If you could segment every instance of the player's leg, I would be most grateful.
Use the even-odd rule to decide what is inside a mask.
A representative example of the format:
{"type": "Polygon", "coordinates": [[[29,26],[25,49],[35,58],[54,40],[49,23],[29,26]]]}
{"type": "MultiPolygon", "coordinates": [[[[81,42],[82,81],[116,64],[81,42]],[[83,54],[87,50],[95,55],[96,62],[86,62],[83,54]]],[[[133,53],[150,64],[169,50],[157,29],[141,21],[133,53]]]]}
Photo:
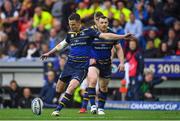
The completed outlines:
{"type": "Polygon", "coordinates": [[[98,114],[100,115],[104,115],[105,113],[104,112],[104,108],[107,97],[108,89],[109,80],[111,79],[101,78],[99,80],[99,87],[98,102],[98,114]]]}
{"type": "Polygon", "coordinates": [[[80,87],[82,91],[83,95],[83,98],[81,107],[79,113],[86,113],[87,109],[87,107],[89,100],[88,91],[87,93],[88,83],[86,78],[85,81],[84,79],[80,87]]]}
{"type": "Polygon", "coordinates": [[[56,94],[57,102],[58,102],[61,95],[65,90],[66,83],[64,82],[59,79],[58,80],[58,81],[56,85],[56,94]]]}
{"type": "Polygon", "coordinates": [[[75,79],[72,79],[69,84],[64,95],[60,101],[59,104],[56,109],[52,114],[52,115],[57,116],[58,116],[60,111],[61,111],[63,107],[67,105],[71,99],[72,95],[74,91],[79,85],[80,84],[79,80],[75,79]]]}
{"type": "Polygon", "coordinates": [[[87,70],[81,69],[78,70],[73,68],[69,66],[69,68],[65,68],[69,71],[67,72],[68,74],[62,74],[61,77],[63,77],[63,75],[69,75],[69,74],[69,72],[71,76],[69,76],[70,78],[71,79],[67,78],[67,76],[61,79],[65,79],[64,83],[65,82],[68,80],[72,80],[69,83],[69,84],[66,90],[65,94],[60,101],[59,104],[56,109],[52,114],[54,116],[58,116],[60,111],[61,111],[64,106],[68,104],[70,100],[75,89],[79,86],[80,82],[82,82],[86,76],[87,74],[87,70]]]}
{"type": "Polygon", "coordinates": [[[98,84],[99,82],[99,87],[98,102],[98,113],[99,115],[103,115],[105,114],[104,111],[104,107],[106,100],[108,91],[108,87],[109,81],[111,78],[111,65],[102,65],[100,69],[100,75],[101,79],[100,77],[98,84]]]}
{"type": "Polygon", "coordinates": [[[95,102],[96,90],[95,89],[99,75],[99,71],[96,67],[92,66],[90,68],[89,66],[88,73],[88,77],[87,75],[88,83],[89,85],[87,90],[88,92],[89,99],[91,104],[91,111],[94,115],[96,113],[97,109],[95,102]]]}

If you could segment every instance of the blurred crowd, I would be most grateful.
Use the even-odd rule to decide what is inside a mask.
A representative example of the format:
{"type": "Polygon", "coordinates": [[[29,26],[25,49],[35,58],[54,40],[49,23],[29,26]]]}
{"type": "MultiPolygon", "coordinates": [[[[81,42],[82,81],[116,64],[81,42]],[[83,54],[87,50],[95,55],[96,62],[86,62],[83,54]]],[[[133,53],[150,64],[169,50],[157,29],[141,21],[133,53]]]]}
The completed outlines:
{"type": "MultiPolygon", "coordinates": [[[[94,12],[101,11],[104,15],[108,17],[110,22],[110,26],[115,33],[122,34],[130,32],[135,35],[138,39],[138,47],[142,52],[145,58],[161,58],[165,56],[174,55],[180,55],[180,21],[179,4],[178,0],[1,0],[0,3],[0,60],[6,60],[11,58],[15,58],[13,59],[24,57],[29,59],[35,57],[39,57],[41,54],[46,52],[51,49],[66,36],[66,32],[68,31],[68,23],[67,18],[72,12],[76,12],[80,14],[82,21],[85,26],[89,26],[91,25],[94,12]]],[[[127,48],[125,41],[120,44],[125,48],[127,48]]]]}

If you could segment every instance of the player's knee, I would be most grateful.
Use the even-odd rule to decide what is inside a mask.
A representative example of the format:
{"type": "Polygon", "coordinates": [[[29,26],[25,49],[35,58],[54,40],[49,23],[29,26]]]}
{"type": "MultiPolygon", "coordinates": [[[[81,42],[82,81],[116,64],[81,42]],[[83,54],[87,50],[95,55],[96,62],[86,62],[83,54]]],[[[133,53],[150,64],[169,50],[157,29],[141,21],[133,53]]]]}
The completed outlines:
{"type": "Polygon", "coordinates": [[[62,93],[64,90],[64,88],[60,88],[59,86],[56,86],[56,92],[58,93],[62,93]]]}
{"type": "Polygon", "coordinates": [[[101,86],[100,89],[102,92],[108,92],[108,87],[106,86],[101,86]]]}
{"type": "Polygon", "coordinates": [[[96,85],[97,81],[97,76],[95,75],[90,75],[89,73],[88,78],[88,83],[91,85],[96,85]]]}
{"type": "Polygon", "coordinates": [[[63,92],[65,87],[65,83],[59,80],[58,81],[56,87],[56,92],[58,93],[62,93],[63,92]]]}

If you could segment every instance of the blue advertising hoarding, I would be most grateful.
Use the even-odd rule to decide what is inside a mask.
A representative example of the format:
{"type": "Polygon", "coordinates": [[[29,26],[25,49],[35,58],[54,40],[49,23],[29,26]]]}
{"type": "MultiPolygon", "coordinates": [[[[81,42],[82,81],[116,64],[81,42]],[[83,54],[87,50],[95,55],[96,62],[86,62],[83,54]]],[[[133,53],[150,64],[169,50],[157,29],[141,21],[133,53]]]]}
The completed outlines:
{"type": "Polygon", "coordinates": [[[105,108],[109,109],[113,109],[128,110],[162,110],[167,111],[180,110],[180,102],[153,102],[137,101],[106,101],[105,108]]]}
{"type": "MultiPolygon", "coordinates": [[[[180,78],[180,59],[145,59],[145,68],[149,68],[153,70],[156,77],[166,76],[167,77],[176,78],[180,78]]],[[[123,77],[123,73],[118,72],[118,70],[119,60],[115,59],[114,61],[113,59],[112,70],[112,78],[121,78],[123,77]]]]}

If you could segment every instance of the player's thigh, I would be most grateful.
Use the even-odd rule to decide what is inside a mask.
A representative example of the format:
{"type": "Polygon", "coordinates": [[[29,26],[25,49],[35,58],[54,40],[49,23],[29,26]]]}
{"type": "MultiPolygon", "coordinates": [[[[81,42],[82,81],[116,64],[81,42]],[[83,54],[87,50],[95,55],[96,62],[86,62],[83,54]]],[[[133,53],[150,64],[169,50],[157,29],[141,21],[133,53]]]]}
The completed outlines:
{"type": "Polygon", "coordinates": [[[64,91],[66,84],[65,82],[59,79],[56,86],[56,92],[62,93],[64,91]]]}
{"type": "Polygon", "coordinates": [[[108,86],[110,79],[108,78],[100,78],[99,81],[98,80],[100,90],[104,92],[107,92],[108,88],[108,86]]]}

